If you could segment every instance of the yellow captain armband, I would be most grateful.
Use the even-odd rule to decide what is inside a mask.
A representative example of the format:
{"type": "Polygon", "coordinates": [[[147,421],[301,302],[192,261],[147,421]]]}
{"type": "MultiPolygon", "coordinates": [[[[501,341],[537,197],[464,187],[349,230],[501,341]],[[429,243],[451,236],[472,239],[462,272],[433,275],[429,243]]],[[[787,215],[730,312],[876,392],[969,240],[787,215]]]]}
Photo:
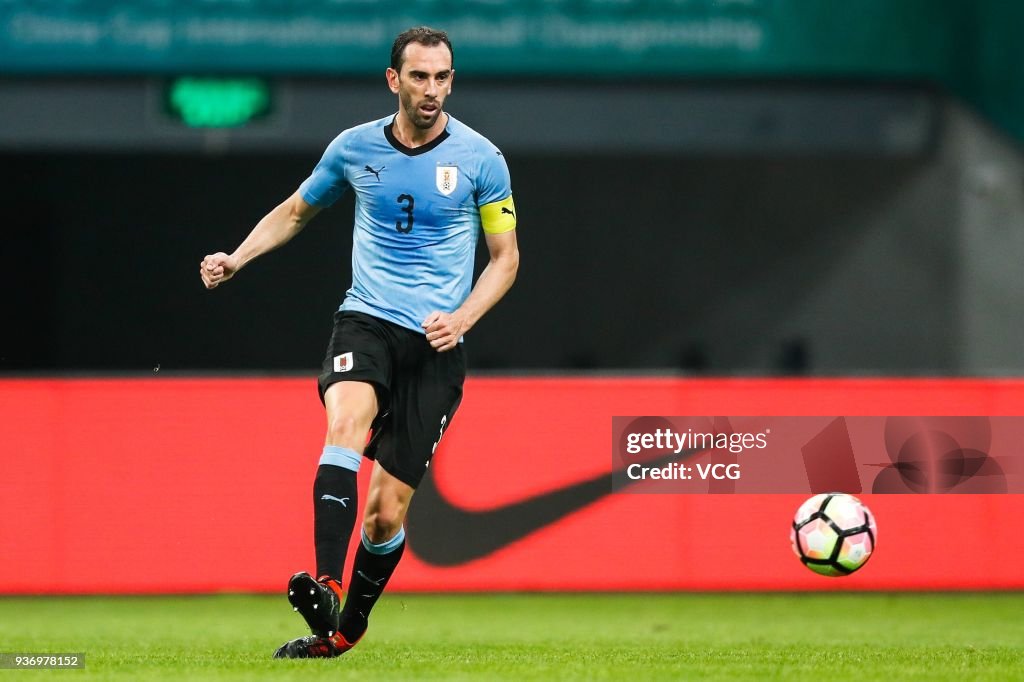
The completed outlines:
{"type": "Polygon", "coordinates": [[[483,231],[490,234],[498,234],[516,229],[516,214],[513,199],[511,195],[505,199],[487,204],[479,207],[483,231]]]}

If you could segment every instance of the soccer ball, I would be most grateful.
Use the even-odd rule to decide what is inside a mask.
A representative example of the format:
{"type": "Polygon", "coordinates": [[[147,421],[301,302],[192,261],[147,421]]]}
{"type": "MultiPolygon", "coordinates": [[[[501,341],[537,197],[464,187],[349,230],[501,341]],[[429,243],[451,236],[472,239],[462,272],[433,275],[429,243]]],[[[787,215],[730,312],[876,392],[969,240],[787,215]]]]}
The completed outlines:
{"type": "Polygon", "coordinates": [[[796,512],[792,525],[790,537],[793,550],[800,559],[810,570],[823,575],[834,577],[849,575],[863,566],[871,556],[875,548],[877,537],[877,531],[875,519],[866,506],[855,497],[841,493],[817,494],[803,503],[796,512]]]}

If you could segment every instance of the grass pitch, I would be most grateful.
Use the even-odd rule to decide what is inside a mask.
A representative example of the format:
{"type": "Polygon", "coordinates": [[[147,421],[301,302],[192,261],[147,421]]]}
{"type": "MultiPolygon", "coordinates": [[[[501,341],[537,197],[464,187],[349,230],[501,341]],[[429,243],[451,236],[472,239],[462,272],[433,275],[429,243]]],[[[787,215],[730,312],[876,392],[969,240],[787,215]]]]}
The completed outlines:
{"type": "Polygon", "coordinates": [[[368,635],[352,652],[333,660],[277,661],[269,658],[279,643],[304,633],[301,617],[291,612],[283,596],[0,598],[0,652],[85,653],[85,670],[17,672],[18,679],[144,680],[573,680],[721,679],[726,680],[1024,680],[1024,594],[729,594],[385,596],[374,613],[368,635]]]}

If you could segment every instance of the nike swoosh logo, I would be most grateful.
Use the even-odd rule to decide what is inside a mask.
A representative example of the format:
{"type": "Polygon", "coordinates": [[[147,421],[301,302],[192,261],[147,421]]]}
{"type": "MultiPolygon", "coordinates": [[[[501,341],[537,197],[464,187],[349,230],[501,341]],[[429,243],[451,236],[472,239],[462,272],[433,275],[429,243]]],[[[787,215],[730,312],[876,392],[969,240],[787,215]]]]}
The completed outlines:
{"type": "Polygon", "coordinates": [[[346,502],[351,498],[340,498],[327,494],[323,494],[320,499],[323,500],[332,500],[341,503],[342,506],[347,508],[346,502]]]}
{"type": "MultiPolygon", "coordinates": [[[[611,494],[615,476],[624,477],[625,471],[597,474],[597,476],[497,508],[481,511],[466,510],[453,504],[440,493],[432,476],[425,477],[415,494],[416,504],[412,505],[409,515],[409,549],[421,560],[431,565],[448,567],[461,565],[486,556],[611,494]]],[[[645,466],[658,467],[702,453],[705,449],[692,449],[646,461],[645,466]]]]}

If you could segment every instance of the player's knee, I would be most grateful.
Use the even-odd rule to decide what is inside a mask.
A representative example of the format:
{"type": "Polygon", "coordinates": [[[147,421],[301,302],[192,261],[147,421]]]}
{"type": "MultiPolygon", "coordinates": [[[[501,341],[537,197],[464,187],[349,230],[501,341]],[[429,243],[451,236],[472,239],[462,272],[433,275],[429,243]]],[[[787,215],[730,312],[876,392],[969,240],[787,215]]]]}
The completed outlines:
{"type": "Polygon", "coordinates": [[[368,428],[351,415],[343,414],[344,415],[330,416],[328,424],[328,432],[327,436],[328,444],[351,448],[361,452],[366,442],[368,428]]]}
{"type": "Polygon", "coordinates": [[[404,521],[404,514],[398,506],[382,508],[366,516],[364,520],[364,532],[373,544],[380,544],[395,536],[401,528],[404,521]]]}

